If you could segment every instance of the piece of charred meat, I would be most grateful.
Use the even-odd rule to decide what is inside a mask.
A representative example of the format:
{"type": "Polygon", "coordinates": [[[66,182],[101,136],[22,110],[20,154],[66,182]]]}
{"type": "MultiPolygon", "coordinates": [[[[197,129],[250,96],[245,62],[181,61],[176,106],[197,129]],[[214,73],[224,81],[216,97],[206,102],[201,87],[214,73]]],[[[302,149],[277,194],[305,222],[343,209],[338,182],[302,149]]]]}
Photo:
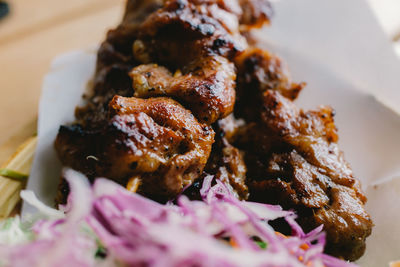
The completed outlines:
{"type": "Polygon", "coordinates": [[[143,63],[155,62],[166,65],[172,68],[177,68],[186,64],[200,57],[215,54],[226,57],[231,59],[247,47],[246,39],[242,36],[239,29],[241,24],[250,27],[257,27],[261,26],[269,21],[271,7],[268,1],[234,0],[210,0],[206,1],[194,0],[173,0],[166,1],[164,6],[149,16],[140,27],[140,32],[138,40],[134,44],[134,53],[137,59],[143,63]]]}
{"type": "Polygon", "coordinates": [[[184,194],[193,200],[201,200],[200,190],[203,185],[202,181],[205,176],[212,175],[216,179],[212,181],[215,184],[217,180],[223,182],[230,191],[239,199],[246,200],[249,195],[246,183],[246,173],[247,169],[243,157],[242,152],[231,144],[230,142],[244,122],[240,120],[236,120],[232,114],[227,117],[218,121],[212,126],[216,133],[214,142],[211,153],[204,171],[204,175],[183,192],[184,194]]]}
{"type": "Polygon", "coordinates": [[[240,19],[241,30],[249,31],[252,28],[260,28],[265,24],[269,22],[273,14],[273,10],[271,5],[269,1],[261,0],[238,0],[241,7],[242,11],[240,19]]]}
{"type": "Polygon", "coordinates": [[[212,125],[216,120],[226,116],[232,112],[235,101],[235,85],[236,75],[233,64],[228,60],[246,47],[246,42],[239,32],[238,16],[223,9],[224,5],[220,5],[211,1],[183,1],[167,1],[164,7],[154,13],[141,25],[139,38],[133,43],[134,57],[143,64],[133,69],[131,73],[133,80],[133,88],[137,97],[161,96],[172,97],[194,112],[195,116],[201,121],[212,125]]]}
{"type": "Polygon", "coordinates": [[[215,175],[215,178],[220,180],[226,184],[229,189],[240,199],[248,199],[248,188],[246,184],[246,174],[247,170],[242,153],[230,143],[231,138],[235,135],[242,121],[238,121],[231,115],[217,122],[213,127],[216,133],[215,142],[213,145],[212,151],[204,171],[208,174],[215,175]]]}
{"type": "Polygon", "coordinates": [[[292,100],[296,99],[305,84],[292,83],[289,74],[281,59],[265,50],[253,47],[248,49],[242,54],[235,58],[235,64],[238,70],[237,87],[237,101],[235,109],[235,114],[237,117],[244,118],[248,121],[259,120],[259,111],[262,104],[262,94],[267,90],[274,90],[278,91],[284,96],[292,100]]]}
{"type": "Polygon", "coordinates": [[[126,185],[131,179],[135,179],[139,183],[138,192],[158,200],[166,200],[175,196],[181,192],[184,187],[190,184],[201,175],[211,151],[215,132],[209,126],[199,123],[191,113],[173,100],[168,98],[151,98],[147,99],[127,98],[117,96],[110,102],[110,117],[109,122],[104,129],[91,132],[83,130],[76,126],[62,127],[56,141],[56,147],[63,164],[83,172],[91,177],[106,177],[114,180],[121,184],[126,185]]]}
{"type": "Polygon", "coordinates": [[[90,90],[84,95],[85,105],[81,107],[76,108],[75,115],[78,123],[85,127],[87,126],[92,128],[99,127],[107,121],[108,104],[115,95],[128,96],[133,96],[132,82],[129,73],[131,69],[139,64],[133,56],[132,45],[137,38],[139,27],[148,16],[163,6],[164,0],[129,0],[127,3],[124,18],[120,25],[115,29],[109,31],[105,40],[101,45],[97,54],[97,59],[96,72],[90,90]]]}
{"type": "MultiPolygon", "coordinates": [[[[133,44],[134,55],[137,60],[144,64],[133,69],[131,74],[135,96],[139,97],[158,96],[168,96],[172,97],[194,112],[195,116],[201,121],[211,124],[217,120],[225,117],[232,112],[235,101],[235,85],[236,75],[233,64],[229,61],[247,48],[247,43],[244,37],[240,34],[239,27],[242,16],[249,16],[254,10],[248,10],[250,5],[246,0],[246,13],[241,7],[237,1],[195,1],[178,0],[174,1],[167,1],[164,7],[155,12],[141,25],[139,37],[133,44]]],[[[267,14],[261,11],[253,14],[259,21],[248,18],[243,18],[243,23],[250,25],[264,23],[268,20],[267,14]]],[[[268,7],[268,1],[262,1],[268,7]]]]}
{"type": "Polygon", "coordinates": [[[220,56],[210,56],[201,59],[201,61],[193,62],[183,68],[181,72],[171,73],[167,68],[159,66],[155,64],[141,65],[133,69],[130,74],[132,78],[136,97],[145,97],[165,95],[177,99],[192,111],[197,118],[201,121],[210,124],[221,118],[226,116],[233,112],[235,100],[235,84],[236,74],[234,70],[234,65],[225,58],[220,56]]]}
{"type": "Polygon", "coordinates": [[[327,235],[327,245],[326,250],[333,255],[343,257],[349,260],[356,260],[365,252],[365,238],[371,234],[372,222],[364,207],[366,198],[337,144],[337,134],[333,119],[333,110],[328,107],[322,107],[318,110],[305,112],[297,107],[277,91],[268,90],[262,95],[263,108],[261,112],[261,121],[251,123],[240,130],[236,141],[238,146],[245,151],[245,158],[248,171],[247,175],[250,194],[250,199],[255,201],[282,205],[285,209],[295,209],[299,216],[298,221],[306,231],[313,229],[323,223],[327,235]]]}
{"type": "MultiPolygon", "coordinates": [[[[270,5],[268,1],[229,1],[217,0],[213,1],[179,0],[166,1],[162,0],[128,0],[123,21],[117,28],[108,32],[107,37],[101,46],[98,53],[96,73],[91,90],[85,96],[86,104],[76,109],[77,121],[83,125],[97,126],[105,123],[108,104],[114,95],[133,96],[135,89],[129,76],[130,71],[138,65],[151,63],[160,65],[174,73],[178,70],[187,75],[206,76],[200,73],[202,68],[210,63],[227,74],[203,78],[208,79],[190,91],[193,95],[200,94],[207,104],[198,115],[199,120],[211,123],[215,122],[216,118],[224,117],[232,111],[234,100],[234,83],[236,75],[232,75],[232,65],[224,59],[213,56],[220,55],[232,58],[247,47],[246,41],[239,31],[239,23],[248,27],[258,27],[269,21],[270,11],[270,5]],[[217,78],[219,82],[216,87],[207,85],[217,78]],[[223,90],[218,84],[228,85],[223,90]],[[210,99],[215,94],[216,100],[210,99]]],[[[180,98],[175,96],[183,104],[191,110],[195,97],[187,97],[188,89],[187,85],[185,91],[179,94],[180,98]]],[[[190,82],[192,86],[196,86],[196,82],[190,82]]],[[[200,106],[192,107],[198,111],[200,106]]]]}

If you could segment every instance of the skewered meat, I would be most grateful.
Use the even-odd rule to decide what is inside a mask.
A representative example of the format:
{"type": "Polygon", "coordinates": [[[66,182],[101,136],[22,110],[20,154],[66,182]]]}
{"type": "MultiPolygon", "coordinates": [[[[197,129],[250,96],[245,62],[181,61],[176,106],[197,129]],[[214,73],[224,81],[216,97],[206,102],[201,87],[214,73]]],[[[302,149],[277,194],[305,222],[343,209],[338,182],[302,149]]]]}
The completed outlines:
{"type": "Polygon", "coordinates": [[[269,1],[261,0],[239,0],[240,5],[242,10],[240,21],[241,27],[242,29],[244,26],[244,30],[248,30],[255,27],[255,28],[260,27],[269,22],[269,21],[273,14],[273,10],[271,5],[269,1]]]}
{"type": "MultiPolygon", "coordinates": [[[[233,56],[246,47],[246,42],[239,32],[239,21],[249,27],[254,26],[258,27],[269,21],[271,7],[268,1],[240,1],[241,7],[237,1],[196,1],[128,0],[123,21],[117,28],[108,32],[107,38],[99,48],[96,73],[92,90],[85,96],[86,102],[85,106],[76,108],[77,121],[81,124],[93,127],[101,125],[106,119],[108,104],[114,95],[133,96],[134,90],[131,80],[128,74],[132,68],[143,63],[154,63],[163,64],[173,73],[178,68],[186,74],[211,62],[215,65],[224,67],[229,75],[224,82],[229,86],[222,92],[213,87],[201,95],[217,94],[218,99],[212,108],[215,115],[226,116],[233,108],[234,92],[229,84],[234,84],[235,76],[230,74],[232,68],[229,63],[225,64],[226,59],[213,58],[214,54],[228,55],[233,56]],[[211,32],[206,31],[210,28],[215,29],[211,32]]],[[[212,123],[216,119],[210,118],[207,122],[212,123]]],[[[186,103],[192,104],[186,98],[186,103]]],[[[213,101],[208,101],[208,107],[213,101]]],[[[208,113],[204,108],[202,113],[208,113]]],[[[204,116],[198,118],[204,120],[204,116]]]]}
{"type": "Polygon", "coordinates": [[[242,117],[249,121],[258,120],[259,110],[262,105],[262,95],[265,91],[270,89],[279,91],[283,95],[293,100],[296,99],[304,85],[291,82],[287,69],[278,57],[264,50],[257,48],[249,48],[234,60],[238,70],[237,89],[237,101],[235,111],[235,115],[242,117]]]}
{"type": "Polygon", "coordinates": [[[235,83],[236,75],[233,64],[226,59],[220,56],[209,56],[186,66],[182,73],[177,73],[173,74],[166,68],[153,64],[141,65],[133,69],[130,74],[132,78],[136,97],[144,97],[164,95],[172,97],[179,100],[192,111],[197,118],[201,121],[210,124],[214,122],[218,119],[226,116],[233,111],[235,100],[235,83]]]}
{"type": "MultiPolygon", "coordinates": [[[[159,201],[173,199],[186,187],[185,194],[198,199],[203,177],[211,174],[226,184],[239,198],[277,204],[296,210],[299,216],[298,220],[307,231],[323,223],[328,239],[327,252],[353,260],[361,256],[365,248],[365,239],[371,232],[372,223],[363,206],[366,200],[358,182],[338,147],[332,109],[326,106],[315,111],[305,112],[297,108],[291,101],[296,99],[304,84],[293,83],[280,59],[267,51],[248,45],[249,30],[269,22],[272,12],[269,1],[263,0],[128,0],[124,19],[116,29],[108,32],[107,38],[99,49],[96,72],[92,89],[85,97],[86,105],[75,110],[76,120],[71,126],[61,126],[55,145],[62,163],[83,172],[91,178],[105,176],[127,186],[129,190],[138,192],[159,201]]],[[[65,198],[68,191],[67,184],[62,180],[60,186],[60,199],[65,198]]]]}
{"type": "Polygon", "coordinates": [[[220,180],[226,184],[239,199],[248,199],[248,188],[246,184],[246,175],[247,169],[241,152],[229,142],[235,134],[242,122],[237,120],[231,115],[226,118],[218,121],[213,127],[216,133],[215,142],[213,145],[212,151],[205,169],[205,173],[214,175],[216,179],[220,180]]]}
{"type": "Polygon", "coordinates": [[[239,2],[244,6],[240,6],[238,1],[234,0],[211,0],[207,1],[191,0],[174,0],[167,1],[163,7],[149,16],[140,27],[138,40],[134,44],[134,51],[137,59],[143,63],[156,62],[167,66],[171,68],[177,68],[186,64],[200,57],[210,55],[210,53],[232,58],[247,47],[247,43],[244,37],[240,34],[239,27],[240,23],[246,24],[249,27],[256,26],[260,26],[268,22],[271,8],[268,1],[259,1],[243,0],[239,2]]]}
{"type": "MultiPolygon", "coordinates": [[[[227,1],[173,0],[169,1],[153,0],[149,1],[139,0],[129,0],[127,6],[123,21],[116,29],[108,32],[106,41],[102,45],[99,51],[95,78],[92,91],[85,96],[86,106],[76,108],[76,122],[71,126],[62,127],[56,142],[56,147],[63,162],[80,170],[91,176],[104,175],[126,184],[127,165],[122,168],[118,164],[113,167],[111,157],[106,165],[104,161],[100,163],[94,159],[99,159],[98,155],[108,155],[110,151],[106,144],[118,137],[110,135],[115,117],[110,118],[109,103],[115,95],[145,97],[165,95],[175,98],[196,114],[200,121],[210,124],[232,112],[235,99],[235,82],[236,76],[233,65],[229,60],[246,47],[246,42],[239,32],[239,20],[251,26],[260,26],[259,21],[267,22],[269,17],[262,11],[256,25],[252,25],[255,20],[241,19],[245,14],[237,1],[227,1]],[[143,73],[151,87],[147,88],[140,82],[143,73]],[[154,64],[165,63],[165,67],[156,67],[152,65],[139,65],[148,61],[154,64]],[[182,73],[181,77],[172,77],[171,73],[182,73]],[[158,91],[152,93],[153,84],[158,91]],[[148,73],[154,73],[149,80],[148,73]],[[161,94],[164,89],[167,94],[161,94]]],[[[247,8],[245,16],[249,16],[249,9],[247,8]]],[[[264,1],[265,6],[269,6],[268,2],[264,1]]]]}
{"type": "Polygon", "coordinates": [[[171,99],[167,98],[152,98],[148,99],[128,98],[116,96],[110,103],[110,119],[108,125],[99,132],[85,132],[73,126],[61,128],[60,132],[56,141],[56,147],[63,164],[74,168],[94,177],[104,176],[112,179],[122,184],[127,184],[130,178],[135,177],[140,180],[139,192],[157,199],[167,199],[175,196],[186,186],[190,184],[201,175],[210,153],[214,136],[214,132],[209,126],[199,123],[190,112],[171,99]]]}
{"type": "Polygon", "coordinates": [[[151,15],[141,26],[139,37],[133,44],[134,55],[137,60],[145,64],[152,62],[154,64],[141,65],[133,69],[131,74],[135,96],[139,97],[160,96],[169,96],[176,99],[193,111],[197,118],[201,121],[211,124],[217,120],[226,116],[232,112],[235,100],[235,83],[236,75],[233,64],[226,57],[231,57],[246,47],[246,42],[239,32],[238,28],[239,24],[237,16],[224,10],[220,6],[226,7],[221,0],[219,5],[212,2],[194,1],[168,1],[164,7],[151,15]]]}
{"type": "Polygon", "coordinates": [[[366,198],[361,189],[359,182],[354,176],[337,145],[337,134],[333,119],[333,110],[328,107],[322,107],[318,110],[305,112],[298,108],[289,100],[285,98],[277,91],[267,90],[263,96],[262,121],[247,126],[240,135],[247,136],[252,135],[254,139],[246,138],[239,139],[239,147],[246,149],[246,161],[248,172],[250,195],[252,200],[283,205],[284,208],[294,208],[300,216],[298,220],[305,230],[310,230],[323,223],[327,236],[328,245],[326,249],[329,253],[351,260],[358,259],[363,253],[365,249],[365,238],[371,234],[372,222],[364,207],[366,198]]]}
{"type": "Polygon", "coordinates": [[[246,184],[246,172],[247,170],[242,153],[240,150],[229,143],[235,135],[240,126],[243,126],[244,121],[236,120],[232,114],[227,117],[216,122],[213,126],[216,133],[213,147],[202,177],[198,179],[195,183],[184,191],[184,194],[193,200],[201,200],[200,189],[203,185],[202,181],[205,176],[210,175],[214,176],[215,180],[212,180],[215,184],[217,179],[225,184],[225,185],[237,198],[245,200],[249,197],[248,188],[246,184]]]}
{"type": "Polygon", "coordinates": [[[132,43],[136,40],[138,28],[149,15],[162,7],[164,0],[128,0],[123,21],[117,28],[109,31],[106,39],[99,48],[97,59],[96,73],[93,81],[93,85],[90,89],[84,96],[86,102],[85,106],[76,108],[75,115],[78,123],[86,127],[94,128],[102,126],[107,121],[108,104],[115,95],[128,96],[133,96],[132,80],[129,76],[129,71],[140,63],[134,59],[132,49],[132,43]]]}

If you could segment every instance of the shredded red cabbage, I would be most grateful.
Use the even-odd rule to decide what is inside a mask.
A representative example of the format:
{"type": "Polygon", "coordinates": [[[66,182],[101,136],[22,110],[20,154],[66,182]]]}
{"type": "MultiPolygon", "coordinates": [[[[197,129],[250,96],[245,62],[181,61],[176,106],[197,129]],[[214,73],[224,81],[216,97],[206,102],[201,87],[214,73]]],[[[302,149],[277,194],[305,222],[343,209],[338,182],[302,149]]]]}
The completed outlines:
{"type": "MultiPolygon", "coordinates": [[[[322,226],[306,234],[295,221],[296,215],[290,211],[284,211],[280,207],[258,203],[239,201],[222,182],[216,180],[216,185],[212,186],[212,176],[206,177],[201,190],[203,201],[190,201],[186,196],[180,196],[176,204],[162,205],[136,194],[131,193],[108,179],[97,179],[91,188],[83,176],[69,169],[65,174],[71,186],[71,194],[68,201],[65,218],[38,220],[33,227],[34,238],[31,242],[14,245],[0,244],[0,265],[9,266],[149,266],[153,267],[198,266],[316,266],[355,266],[355,265],[324,254],[325,235],[322,231],[322,226]],[[277,233],[267,222],[283,217],[292,228],[294,235],[287,237],[277,233]]],[[[28,199],[24,199],[28,202],[35,202],[28,199]]]]}

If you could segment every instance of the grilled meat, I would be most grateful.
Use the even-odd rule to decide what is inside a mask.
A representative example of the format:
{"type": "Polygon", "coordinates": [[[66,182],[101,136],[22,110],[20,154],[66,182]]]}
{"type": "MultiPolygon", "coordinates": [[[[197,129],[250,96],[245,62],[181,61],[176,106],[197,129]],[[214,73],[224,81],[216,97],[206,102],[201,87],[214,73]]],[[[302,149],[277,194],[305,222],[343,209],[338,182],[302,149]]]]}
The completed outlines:
{"type": "Polygon", "coordinates": [[[253,47],[248,49],[242,54],[235,58],[235,64],[238,70],[237,87],[237,101],[235,109],[235,115],[238,117],[244,118],[248,121],[258,120],[260,107],[262,106],[262,94],[267,90],[277,90],[284,96],[293,100],[295,100],[305,84],[301,84],[293,83],[290,78],[287,70],[282,61],[276,56],[263,49],[253,47]]]}
{"type": "Polygon", "coordinates": [[[263,95],[263,108],[261,112],[261,121],[252,123],[243,128],[239,134],[237,145],[246,152],[245,158],[248,171],[247,177],[251,200],[282,205],[285,209],[295,209],[299,216],[298,220],[304,229],[310,230],[322,224],[327,234],[327,252],[351,260],[357,259],[365,252],[365,238],[371,234],[372,222],[364,207],[366,198],[360,187],[360,183],[354,176],[337,145],[338,136],[333,119],[333,110],[328,107],[322,107],[318,110],[305,112],[297,107],[277,91],[267,90],[263,95]]]}
{"type": "Polygon", "coordinates": [[[246,184],[246,174],[247,170],[242,153],[230,143],[231,138],[235,135],[242,122],[237,120],[231,115],[226,118],[218,121],[213,127],[216,133],[215,142],[213,145],[212,151],[204,171],[208,174],[214,175],[216,179],[218,179],[226,184],[239,199],[248,199],[248,188],[246,184]]]}
{"type": "Polygon", "coordinates": [[[115,95],[128,96],[133,96],[132,80],[129,76],[129,71],[140,63],[135,60],[132,51],[132,44],[137,39],[138,29],[141,24],[149,15],[163,6],[163,0],[129,0],[127,3],[124,19],[116,29],[110,30],[107,34],[106,40],[100,46],[97,56],[96,74],[93,80],[93,84],[88,92],[84,95],[85,105],[81,107],[76,108],[75,115],[78,123],[86,128],[88,127],[92,128],[101,127],[107,122],[108,104],[115,95]]]}
{"type": "MultiPolygon", "coordinates": [[[[218,85],[209,89],[200,88],[196,93],[201,94],[207,105],[199,114],[198,118],[209,123],[214,123],[215,117],[224,117],[232,111],[234,100],[234,85],[235,75],[231,75],[232,67],[225,58],[218,58],[217,55],[233,57],[248,46],[239,31],[239,24],[246,25],[247,28],[260,26],[268,21],[271,14],[271,8],[268,1],[252,0],[233,1],[213,0],[204,1],[196,0],[175,0],[171,1],[155,0],[128,0],[123,21],[117,28],[108,32],[107,37],[99,49],[97,63],[96,73],[92,90],[85,95],[86,105],[76,108],[76,117],[78,122],[84,126],[88,125],[92,128],[105,124],[108,105],[114,95],[133,96],[135,89],[129,76],[130,71],[141,64],[155,63],[163,66],[173,73],[178,70],[186,74],[197,72],[206,65],[210,63],[222,70],[229,75],[221,77],[209,76],[203,78],[218,79],[219,83],[228,85],[222,92],[218,85]],[[217,98],[214,105],[209,99],[214,93],[217,98]],[[213,111],[208,111],[209,106],[213,111]]],[[[189,106],[193,104],[190,97],[185,97],[180,93],[180,98],[176,98],[183,104],[189,106]]],[[[203,86],[207,86],[207,82],[202,82],[203,86]]]]}
{"type": "Polygon", "coordinates": [[[235,83],[236,75],[233,64],[223,57],[219,56],[210,56],[205,58],[201,58],[201,61],[194,62],[182,69],[183,73],[178,72],[173,74],[166,68],[155,64],[141,65],[133,69],[130,74],[132,78],[136,97],[144,97],[164,95],[177,99],[191,110],[200,121],[210,124],[214,122],[218,119],[226,116],[232,113],[235,101],[235,83]]]}
{"type": "Polygon", "coordinates": [[[184,191],[184,194],[193,200],[201,200],[200,190],[203,185],[202,181],[204,177],[211,175],[216,179],[212,181],[215,184],[217,180],[223,182],[230,191],[239,199],[246,200],[249,195],[246,183],[246,172],[247,170],[242,153],[240,150],[233,146],[230,142],[244,122],[240,120],[236,120],[232,114],[227,117],[218,121],[212,126],[216,133],[213,147],[202,177],[198,179],[195,183],[184,191]]]}
{"type": "Polygon", "coordinates": [[[214,132],[209,126],[199,123],[190,112],[176,102],[169,98],[151,98],[147,99],[127,98],[116,96],[110,103],[110,117],[109,122],[104,129],[92,132],[83,130],[75,126],[61,128],[60,132],[56,141],[56,147],[63,164],[83,172],[92,177],[108,177],[124,185],[133,177],[140,180],[139,192],[157,199],[164,200],[176,196],[186,186],[190,184],[201,175],[210,153],[214,136],[214,132]]]}
{"type": "Polygon", "coordinates": [[[252,28],[258,28],[269,22],[273,14],[273,10],[271,5],[269,1],[261,0],[238,0],[241,7],[242,11],[240,19],[241,30],[248,30],[252,28]]]}
{"type": "Polygon", "coordinates": [[[246,42],[239,32],[239,17],[235,14],[226,10],[241,10],[238,6],[227,5],[224,1],[168,1],[164,7],[155,12],[141,25],[139,37],[133,44],[134,57],[143,64],[133,69],[131,74],[135,96],[139,97],[160,96],[171,96],[193,111],[196,117],[201,121],[211,124],[217,120],[226,116],[232,112],[235,101],[235,85],[236,75],[233,64],[228,60],[246,47],[246,42]]]}
{"type": "MultiPolygon", "coordinates": [[[[365,240],[371,231],[372,223],[364,208],[366,198],[337,144],[338,139],[331,108],[323,107],[315,111],[304,112],[292,104],[305,84],[293,83],[282,61],[276,56],[256,47],[257,43],[248,44],[250,30],[269,22],[272,11],[269,1],[264,0],[128,0],[123,21],[116,29],[109,31],[98,53],[97,66],[92,88],[84,97],[86,104],[76,109],[76,121],[70,125],[61,127],[55,145],[62,163],[86,174],[92,179],[102,176],[112,179],[134,191],[159,201],[174,199],[185,188],[189,188],[183,193],[192,198],[200,198],[199,192],[204,176],[212,175],[227,185],[238,198],[276,204],[297,211],[299,221],[306,231],[323,224],[327,235],[327,251],[334,255],[354,260],[361,256],[365,248],[365,240]]],[[[68,193],[68,185],[63,179],[60,184],[58,200],[62,203],[68,193]]]]}

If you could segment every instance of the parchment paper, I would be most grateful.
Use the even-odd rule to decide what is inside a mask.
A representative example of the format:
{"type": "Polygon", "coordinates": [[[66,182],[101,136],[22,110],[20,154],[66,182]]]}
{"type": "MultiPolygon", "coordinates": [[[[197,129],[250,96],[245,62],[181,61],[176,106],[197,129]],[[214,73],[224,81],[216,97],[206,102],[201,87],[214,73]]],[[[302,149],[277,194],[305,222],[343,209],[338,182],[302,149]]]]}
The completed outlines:
{"type": "MultiPolygon", "coordinates": [[[[400,63],[366,3],[362,0],[286,0],[275,3],[276,15],[270,28],[257,34],[265,42],[267,47],[276,52],[286,61],[290,68],[295,81],[306,81],[308,85],[301,94],[298,104],[306,108],[313,108],[322,104],[332,105],[337,111],[336,122],[339,129],[340,145],[357,176],[361,180],[369,198],[367,207],[376,225],[367,242],[367,252],[359,262],[363,266],[387,266],[388,261],[400,259],[400,172],[400,118],[396,113],[400,113],[400,63]]],[[[60,173],[60,166],[53,148],[53,144],[59,125],[72,121],[75,105],[79,103],[85,86],[93,74],[95,61],[94,51],[82,51],[67,54],[59,57],[54,61],[49,75],[45,78],[40,106],[38,132],[39,141],[27,189],[34,190],[40,199],[52,205],[60,173]]],[[[29,212],[28,207],[24,207],[24,212],[29,212]]]]}

